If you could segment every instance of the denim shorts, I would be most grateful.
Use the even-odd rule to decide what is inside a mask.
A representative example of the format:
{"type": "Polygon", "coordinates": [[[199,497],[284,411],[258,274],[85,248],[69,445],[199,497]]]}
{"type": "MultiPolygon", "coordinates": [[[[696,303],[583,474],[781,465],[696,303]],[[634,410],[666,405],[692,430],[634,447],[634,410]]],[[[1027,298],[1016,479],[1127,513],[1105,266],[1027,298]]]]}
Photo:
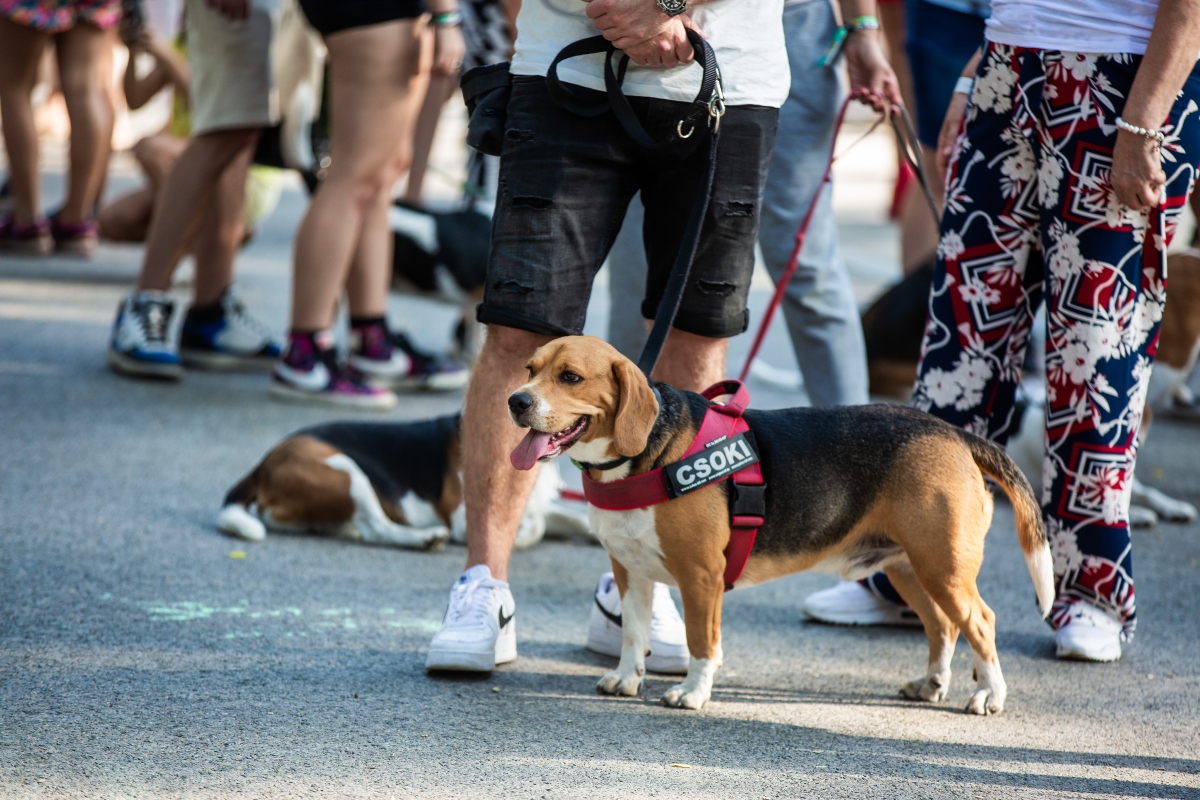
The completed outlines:
{"type": "Polygon", "coordinates": [[[978,48],[984,45],[985,18],[941,6],[926,0],[908,0],[906,7],[906,49],[910,64],[915,96],[918,137],[923,144],[936,148],[938,136],[957,81],[966,65],[978,48]]]}
{"type": "MultiPolygon", "coordinates": [[[[644,318],[654,318],[691,210],[705,176],[709,146],[708,130],[701,124],[691,136],[654,151],[637,146],[610,111],[598,117],[580,117],[561,108],[548,96],[544,78],[516,75],[508,107],[485,295],[476,313],[479,321],[553,336],[581,334],[593,282],[619,231],[631,198],[640,190],[645,207],[643,239],[649,267],[641,308],[644,318]]],[[[748,323],[746,304],[752,273],[762,194],[777,123],[778,109],[756,106],[730,106],[722,121],[713,190],[691,274],[674,326],[680,330],[708,337],[731,337],[744,331],[748,323]]],[[[641,97],[628,98],[650,136],[665,140],[690,108],[688,103],[641,97]]],[[[572,86],[574,92],[599,98],[600,93],[572,86]]],[[[635,297],[613,297],[612,302],[635,302],[635,297]]]]}

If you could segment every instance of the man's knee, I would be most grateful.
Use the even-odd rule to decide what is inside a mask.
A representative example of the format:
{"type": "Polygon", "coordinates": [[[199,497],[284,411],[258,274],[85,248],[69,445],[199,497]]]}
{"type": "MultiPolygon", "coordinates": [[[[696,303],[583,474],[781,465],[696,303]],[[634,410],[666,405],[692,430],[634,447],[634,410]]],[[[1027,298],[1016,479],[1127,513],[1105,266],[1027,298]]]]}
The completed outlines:
{"type": "Polygon", "coordinates": [[[529,358],[539,347],[556,337],[495,324],[487,324],[485,331],[481,360],[521,361],[529,358]]]}

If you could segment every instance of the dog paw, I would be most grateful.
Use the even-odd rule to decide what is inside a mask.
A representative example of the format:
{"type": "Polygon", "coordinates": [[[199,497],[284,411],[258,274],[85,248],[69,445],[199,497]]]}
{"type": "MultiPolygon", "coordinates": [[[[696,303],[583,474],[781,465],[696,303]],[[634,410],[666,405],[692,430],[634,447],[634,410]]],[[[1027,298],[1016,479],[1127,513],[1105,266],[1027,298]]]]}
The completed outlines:
{"type": "Polygon", "coordinates": [[[709,693],[698,690],[689,691],[686,684],[678,684],[670,689],[662,698],[662,703],[669,707],[697,710],[703,707],[709,699],[709,693]]]}
{"type": "Polygon", "coordinates": [[[923,676],[906,683],[900,690],[900,694],[906,698],[911,700],[933,702],[939,702],[945,699],[949,685],[949,676],[923,676]]]}
{"type": "Polygon", "coordinates": [[[428,552],[439,552],[444,549],[450,538],[451,533],[449,528],[443,528],[433,529],[429,534],[429,538],[425,541],[424,550],[428,552]]]}
{"type": "Polygon", "coordinates": [[[968,702],[965,708],[966,713],[984,716],[997,714],[1003,711],[1004,703],[1004,698],[990,688],[981,688],[976,690],[968,702]]]}
{"type": "Polygon", "coordinates": [[[612,671],[603,676],[597,684],[597,691],[604,694],[613,695],[636,696],[640,687],[641,677],[636,675],[626,676],[618,671],[612,671]]]}

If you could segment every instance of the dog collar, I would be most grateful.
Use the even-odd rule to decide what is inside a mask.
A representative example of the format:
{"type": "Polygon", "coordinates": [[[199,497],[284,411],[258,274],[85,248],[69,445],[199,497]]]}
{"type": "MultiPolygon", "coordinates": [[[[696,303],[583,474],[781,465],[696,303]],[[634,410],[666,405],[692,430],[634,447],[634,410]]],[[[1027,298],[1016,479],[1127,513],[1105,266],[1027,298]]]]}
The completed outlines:
{"type": "MultiPolygon", "coordinates": [[[[571,457],[570,462],[586,475],[589,469],[596,469],[600,471],[606,471],[614,469],[630,461],[634,457],[622,456],[606,462],[581,462],[571,457]]],[[[661,416],[663,408],[663,400],[660,392],[655,386],[651,385],[658,406],[658,410],[656,414],[655,426],[661,416]]]]}
{"type": "MultiPolygon", "coordinates": [[[[765,512],[765,484],[750,430],[742,415],[750,401],[749,393],[740,381],[723,381],[706,390],[702,396],[711,401],[722,395],[731,395],[725,403],[712,402],[689,449],[680,461],[637,475],[609,482],[594,481],[586,471],[582,474],[584,494],[589,503],[604,510],[627,511],[653,506],[676,498],[696,488],[733,478],[733,501],[731,505],[731,538],[725,550],[726,564],[724,579],[726,591],[731,589],[744,570],[765,512]],[[701,481],[684,473],[695,456],[696,464],[707,456],[708,473],[701,481]]],[[[695,476],[702,470],[696,469],[690,475],[695,476]]]]}

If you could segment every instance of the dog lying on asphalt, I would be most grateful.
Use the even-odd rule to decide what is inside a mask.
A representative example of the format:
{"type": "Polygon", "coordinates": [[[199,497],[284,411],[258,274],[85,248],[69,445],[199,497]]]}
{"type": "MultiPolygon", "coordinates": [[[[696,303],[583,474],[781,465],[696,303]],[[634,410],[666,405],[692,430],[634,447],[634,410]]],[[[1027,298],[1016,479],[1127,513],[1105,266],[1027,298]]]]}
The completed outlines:
{"type": "MultiPolygon", "coordinates": [[[[337,422],[299,430],[275,446],[251,472],[230,489],[216,523],[220,532],[250,541],[263,541],[268,529],[329,536],[373,544],[420,549],[440,548],[449,539],[465,541],[465,512],[463,508],[458,414],[414,422],[337,422]]],[[[553,469],[540,476],[525,508],[516,540],[517,549],[531,547],[543,538],[549,521],[551,532],[572,535],[588,534],[586,523],[557,501],[561,488],[559,473],[553,469]]]]}
{"type": "MultiPolygon", "coordinates": [[[[966,708],[970,714],[993,714],[1003,710],[1006,692],[995,645],[995,616],[975,588],[994,505],[983,478],[989,475],[1005,490],[1015,510],[1017,531],[1043,616],[1049,612],[1054,593],[1052,562],[1038,503],[1021,471],[998,446],[922,412],[897,406],[745,411],[766,484],[764,522],[736,587],[749,586],[812,568],[836,569],[846,578],[862,577],[882,567],[924,623],[929,642],[928,670],[900,690],[912,700],[940,701],[946,695],[955,643],[961,630],[973,650],[976,688],[966,708]]],[[[599,338],[566,336],[539,348],[529,363],[530,380],[508,399],[513,421],[530,432],[512,453],[513,465],[525,469],[565,453],[586,466],[593,481],[610,482],[676,462],[693,442],[710,403],[704,397],[659,383],[654,388],[633,363],[599,338]]],[[[687,678],[662,697],[667,706],[696,709],[707,703],[722,654],[720,626],[727,544],[731,534],[729,481],[708,484],[664,503],[626,512],[588,507],[592,530],[608,550],[622,599],[623,644],[619,667],[599,680],[599,692],[636,696],[644,675],[654,581],[679,586],[691,659],[687,678]]]]}
{"type": "MultiPolygon", "coordinates": [[[[932,263],[909,276],[878,299],[862,316],[867,352],[871,394],[909,400],[915,382],[933,275],[932,263]]],[[[1177,401],[1189,398],[1187,381],[1200,353],[1200,251],[1193,249],[1168,255],[1168,293],[1161,326],[1159,342],[1139,434],[1144,445],[1154,414],[1168,412],[1177,401]]],[[[1040,402],[1033,402],[1017,411],[1016,430],[1007,448],[1040,496],[1043,470],[1045,411],[1040,402]]],[[[1190,522],[1198,516],[1196,507],[1144,484],[1134,476],[1131,488],[1130,522],[1137,527],[1151,527],[1159,521],[1190,522]]]]}

